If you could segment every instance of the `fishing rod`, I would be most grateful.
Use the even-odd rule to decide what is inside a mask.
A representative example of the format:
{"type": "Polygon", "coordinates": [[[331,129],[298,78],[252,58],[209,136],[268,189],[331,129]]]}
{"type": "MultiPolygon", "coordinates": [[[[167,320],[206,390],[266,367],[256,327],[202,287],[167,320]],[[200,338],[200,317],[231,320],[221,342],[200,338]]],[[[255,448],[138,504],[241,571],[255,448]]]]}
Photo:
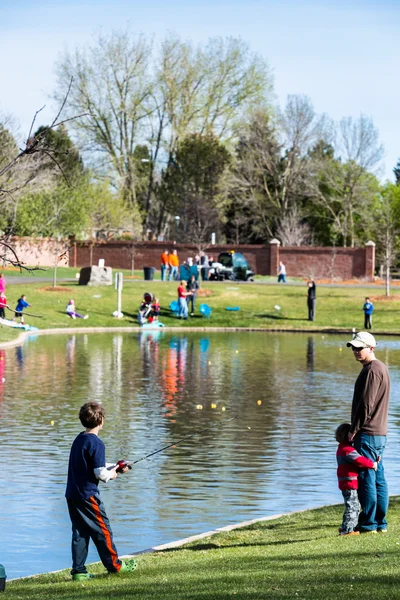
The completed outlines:
{"type": "MultiPolygon", "coordinates": [[[[43,315],[37,315],[26,312],[23,312],[23,315],[38,318],[43,318],[43,315]]],[[[17,311],[13,309],[12,309],[7,305],[6,304],[6,308],[12,312],[16,314],[17,312],[21,312],[22,311],[17,311]]]]}
{"type": "Polygon", "coordinates": [[[238,418],[238,415],[237,415],[223,422],[217,423],[213,425],[197,431],[191,434],[185,436],[179,440],[175,442],[171,443],[144,456],[136,460],[130,462],[123,460],[118,461],[115,466],[118,465],[117,472],[122,472],[125,468],[132,469],[133,465],[138,463],[166,450],[171,447],[174,447],[186,440],[192,437],[200,434],[211,429],[218,427],[225,424],[238,418]]]}

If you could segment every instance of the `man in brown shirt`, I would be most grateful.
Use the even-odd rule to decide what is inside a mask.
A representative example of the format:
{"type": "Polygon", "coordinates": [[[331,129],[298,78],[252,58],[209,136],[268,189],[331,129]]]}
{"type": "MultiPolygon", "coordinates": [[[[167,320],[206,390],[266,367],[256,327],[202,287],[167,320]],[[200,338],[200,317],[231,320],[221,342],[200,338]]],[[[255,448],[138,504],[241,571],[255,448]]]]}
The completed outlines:
{"type": "Polygon", "coordinates": [[[352,405],[350,441],[353,441],[355,449],[362,455],[378,463],[378,468],[376,472],[372,469],[367,469],[360,471],[359,478],[358,495],[362,510],[360,514],[358,527],[361,533],[380,532],[385,533],[387,529],[386,517],[389,499],[387,483],[385,478],[382,457],[386,442],[390,388],[390,380],[388,370],[385,364],[376,359],[374,352],[376,344],[374,336],[367,332],[360,332],[346,345],[352,349],[354,357],[363,367],[356,381],[355,385],[352,405]]]}

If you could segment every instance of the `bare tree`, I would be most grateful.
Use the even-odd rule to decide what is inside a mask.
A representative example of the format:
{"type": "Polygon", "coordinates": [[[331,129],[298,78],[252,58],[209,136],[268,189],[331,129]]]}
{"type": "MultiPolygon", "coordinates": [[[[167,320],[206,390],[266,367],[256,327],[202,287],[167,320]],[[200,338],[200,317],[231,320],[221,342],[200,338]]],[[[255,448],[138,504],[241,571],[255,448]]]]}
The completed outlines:
{"type": "Polygon", "coordinates": [[[277,237],[281,242],[283,246],[298,246],[309,245],[311,237],[310,227],[304,220],[303,216],[297,206],[293,206],[281,216],[277,223],[276,234],[277,237]]]}
{"type": "Polygon", "coordinates": [[[306,194],[309,179],[311,175],[311,168],[308,152],[323,133],[326,118],[317,116],[309,99],[303,96],[289,96],[285,110],[275,119],[265,110],[254,111],[250,124],[244,127],[238,148],[236,165],[232,172],[231,185],[231,195],[240,213],[244,209],[252,223],[252,235],[258,240],[276,236],[278,226],[281,230],[284,223],[293,225],[293,214],[299,223],[302,219],[302,203],[306,194]]]}
{"type": "Polygon", "coordinates": [[[383,148],[379,141],[379,134],[371,119],[362,115],[356,120],[350,117],[342,119],[337,126],[331,143],[334,151],[334,156],[330,157],[314,154],[313,159],[313,167],[317,176],[309,180],[308,194],[324,207],[333,223],[335,232],[340,235],[343,241],[343,246],[349,245],[354,248],[356,240],[356,231],[355,220],[361,215],[368,215],[376,193],[377,182],[373,175],[379,168],[383,155],[383,148]]]}
{"type": "MultiPolygon", "coordinates": [[[[62,168],[59,163],[59,158],[48,143],[48,133],[66,122],[71,121],[87,115],[79,115],[62,120],[60,117],[67,101],[72,83],[72,79],[58,111],[50,126],[41,128],[39,134],[33,134],[35,123],[38,115],[44,107],[37,111],[33,118],[24,148],[19,150],[15,145],[13,157],[10,152],[9,160],[5,159],[0,162],[0,206],[10,199],[16,204],[16,197],[19,192],[35,180],[42,166],[41,161],[45,160],[46,164],[50,161],[63,173],[62,168]]],[[[13,231],[11,227],[0,239],[0,259],[4,264],[8,264],[28,271],[43,270],[38,267],[29,268],[22,263],[10,242],[13,231]]],[[[0,136],[2,132],[0,127],[0,136]]]]}
{"type": "Polygon", "coordinates": [[[376,225],[377,257],[380,262],[385,274],[385,280],[386,296],[390,296],[390,291],[391,269],[396,259],[398,252],[398,246],[400,230],[400,188],[396,185],[388,183],[378,196],[378,206],[376,212],[376,225]]]}
{"type": "Polygon", "coordinates": [[[183,42],[176,36],[170,34],[161,45],[158,55],[153,55],[151,42],[142,36],[135,36],[128,30],[98,37],[89,49],[64,54],[58,63],[59,88],[56,97],[63,95],[67,80],[73,75],[74,83],[69,104],[70,113],[88,111],[92,119],[74,123],[80,147],[89,151],[98,171],[103,173],[112,170],[115,187],[125,195],[137,221],[141,218],[143,233],[150,227],[160,233],[168,219],[168,210],[163,197],[157,199],[157,206],[153,206],[157,176],[173,159],[179,141],[189,134],[196,133],[203,135],[211,133],[224,140],[232,136],[238,123],[251,103],[263,104],[271,86],[265,63],[243,42],[236,39],[213,39],[203,46],[195,47],[189,42],[183,42]],[[134,156],[136,144],[147,145],[150,155],[143,160],[149,164],[147,193],[139,217],[137,197],[138,164],[134,156]]]}
{"type": "Polygon", "coordinates": [[[115,186],[122,194],[130,208],[134,226],[140,222],[136,188],[137,176],[134,155],[135,145],[145,138],[149,115],[155,110],[152,101],[154,82],[150,72],[152,45],[144,36],[133,36],[127,30],[122,32],[114,32],[109,36],[99,35],[92,46],[82,51],[78,50],[73,54],[66,52],[57,63],[59,87],[56,96],[57,100],[64,95],[67,83],[73,76],[74,80],[68,105],[68,114],[79,112],[87,112],[90,118],[72,122],[78,137],[78,143],[98,173],[107,174],[113,181],[115,186]]]}

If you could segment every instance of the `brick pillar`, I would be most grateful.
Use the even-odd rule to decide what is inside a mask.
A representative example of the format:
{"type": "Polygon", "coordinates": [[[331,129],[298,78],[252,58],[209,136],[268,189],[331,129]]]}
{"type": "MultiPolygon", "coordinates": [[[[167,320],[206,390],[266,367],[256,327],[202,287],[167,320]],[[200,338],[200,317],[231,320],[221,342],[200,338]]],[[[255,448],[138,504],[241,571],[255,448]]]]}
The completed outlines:
{"type": "Polygon", "coordinates": [[[269,275],[272,276],[277,275],[278,268],[280,259],[279,252],[280,240],[274,239],[269,242],[270,251],[269,270],[269,275]]]}
{"type": "Polygon", "coordinates": [[[372,241],[368,241],[365,246],[365,279],[369,281],[373,281],[375,272],[375,243],[372,241]]]}

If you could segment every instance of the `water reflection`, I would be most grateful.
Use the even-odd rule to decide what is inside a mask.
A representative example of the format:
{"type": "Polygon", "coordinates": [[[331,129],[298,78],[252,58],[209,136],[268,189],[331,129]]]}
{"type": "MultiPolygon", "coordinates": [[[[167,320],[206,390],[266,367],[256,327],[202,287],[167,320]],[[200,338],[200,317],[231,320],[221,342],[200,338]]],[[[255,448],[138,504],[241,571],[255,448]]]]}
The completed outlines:
{"type": "MultiPolygon", "coordinates": [[[[0,495],[1,556],[11,576],[69,567],[70,525],[63,497],[70,444],[81,428],[76,415],[82,403],[93,398],[104,403],[108,417],[102,434],[109,460],[135,459],[198,430],[221,424],[137,465],[132,472],[101,488],[110,515],[119,551],[126,553],[231,523],[285,511],[341,501],[336,480],[334,429],[338,423],[349,419],[352,390],[359,366],[345,347],[346,338],[288,334],[226,333],[175,335],[162,331],[147,331],[134,336],[119,334],[71,335],[64,337],[39,337],[20,348],[0,351],[0,437],[4,464],[34,465],[20,478],[14,469],[5,469],[0,495]]],[[[396,493],[399,469],[395,459],[400,415],[397,390],[400,384],[400,341],[392,339],[379,344],[383,359],[389,363],[393,388],[386,467],[391,493],[396,493]]],[[[89,559],[98,560],[93,551],[89,559]]]]}
{"type": "Polygon", "coordinates": [[[312,372],[314,371],[314,367],[315,349],[314,338],[310,335],[307,340],[307,351],[306,355],[307,365],[307,370],[312,372]]]}

